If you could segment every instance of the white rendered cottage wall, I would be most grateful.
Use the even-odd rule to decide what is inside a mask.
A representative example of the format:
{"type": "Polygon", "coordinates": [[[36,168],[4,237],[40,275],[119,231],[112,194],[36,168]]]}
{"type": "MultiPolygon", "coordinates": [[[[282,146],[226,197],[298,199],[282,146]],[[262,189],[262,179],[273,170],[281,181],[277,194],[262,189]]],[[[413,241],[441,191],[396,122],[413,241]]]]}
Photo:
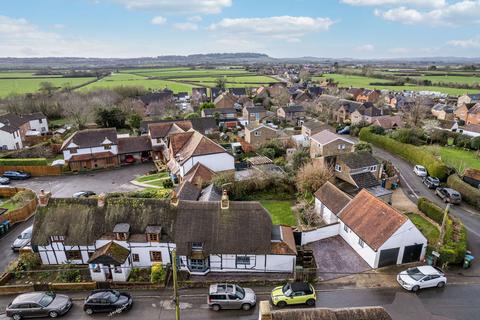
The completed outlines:
{"type": "MultiPolygon", "coordinates": [[[[111,149],[105,149],[105,147],[101,146],[102,147],[82,148],[78,148],[76,153],[71,154],[69,149],[68,151],[68,149],[63,150],[64,160],[68,161],[73,156],[87,154],[91,154],[105,152],[110,152],[115,155],[119,154],[118,153],[118,149],[117,145],[111,145],[111,149]]],[[[67,148],[69,147],[68,145],[67,148]]]]}
{"type": "Polygon", "coordinates": [[[207,155],[199,156],[192,157],[185,162],[180,168],[180,175],[183,177],[195,164],[199,162],[207,167],[214,172],[218,172],[230,170],[235,170],[234,161],[234,157],[226,152],[222,152],[224,153],[219,153],[207,155]]]}
{"type": "Polygon", "coordinates": [[[370,267],[375,268],[377,259],[377,253],[365,243],[361,246],[359,242],[359,238],[349,227],[346,232],[345,225],[340,219],[340,225],[339,234],[364,260],[368,263],[370,267]]]}
{"type": "Polygon", "coordinates": [[[328,224],[330,224],[338,222],[338,219],[336,215],[318,199],[316,197],[315,200],[315,212],[322,216],[322,219],[328,224]]]}
{"type": "Polygon", "coordinates": [[[43,133],[45,133],[49,131],[48,128],[48,122],[46,118],[42,118],[42,124],[38,119],[29,121],[29,125],[31,130],[36,131],[43,133]]]}
{"type": "Polygon", "coordinates": [[[13,150],[17,149],[16,143],[18,143],[19,149],[23,148],[23,145],[21,140],[20,131],[18,131],[18,130],[13,133],[5,132],[7,131],[0,130],[0,148],[4,148],[5,145],[8,150],[13,150]]]}

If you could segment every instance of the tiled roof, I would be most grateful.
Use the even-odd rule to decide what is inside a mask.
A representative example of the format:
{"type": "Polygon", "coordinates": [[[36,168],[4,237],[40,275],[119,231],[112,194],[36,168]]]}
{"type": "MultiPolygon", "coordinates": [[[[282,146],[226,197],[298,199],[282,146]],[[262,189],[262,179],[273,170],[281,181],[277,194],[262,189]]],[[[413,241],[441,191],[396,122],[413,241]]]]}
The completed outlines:
{"type": "Polygon", "coordinates": [[[118,138],[118,153],[121,154],[135,153],[147,151],[152,151],[151,139],[147,136],[137,136],[139,137],[134,137],[118,138]]]}
{"type": "Polygon", "coordinates": [[[176,190],[178,198],[178,199],[182,200],[186,200],[197,201],[201,191],[201,189],[192,183],[188,181],[183,181],[177,188],[176,190]]]}
{"type": "Polygon", "coordinates": [[[192,124],[188,119],[183,121],[179,121],[163,123],[154,123],[148,124],[149,135],[152,139],[163,138],[167,136],[172,132],[176,133],[186,131],[192,128],[192,124]]]}
{"type": "Polygon", "coordinates": [[[208,183],[212,180],[215,175],[215,172],[214,172],[200,162],[197,162],[188,172],[184,177],[184,180],[188,181],[200,187],[204,184],[208,183]]]}
{"type": "Polygon", "coordinates": [[[371,172],[363,172],[365,173],[360,173],[351,175],[351,177],[355,183],[358,188],[367,188],[374,187],[380,185],[380,183],[371,172]]]}
{"type": "Polygon", "coordinates": [[[216,143],[210,139],[196,131],[192,131],[187,132],[183,133],[174,134],[170,136],[170,147],[173,152],[172,156],[180,163],[183,163],[189,159],[193,156],[197,156],[218,153],[222,153],[227,151],[216,143]]]}
{"type": "Polygon", "coordinates": [[[351,199],[349,196],[339,189],[333,184],[331,182],[327,181],[324,185],[319,188],[315,193],[315,197],[324,205],[331,211],[336,215],[348,204],[351,199]]]}
{"type": "Polygon", "coordinates": [[[348,143],[353,144],[354,144],[354,142],[348,139],[334,133],[328,130],[324,130],[322,131],[317,133],[312,136],[311,137],[312,140],[323,145],[327,144],[338,139],[340,139],[348,143]]]}
{"type": "Polygon", "coordinates": [[[71,137],[64,141],[61,149],[63,150],[72,142],[80,148],[84,148],[95,147],[101,146],[103,141],[107,139],[113,143],[111,144],[117,144],[118,140],[117,137],[117,133],[115,128],[105,128],[103,129],[88,129],[75,132],[71,137]]]}
{"type": "Polygon", "coordinates": [[[342,154],[337,156],[337,161],[341,161],[345,163],[350,169],[354,169],[365,168],[363,167],[378,165],[379,161],[370,153],[365,151],[359,152],[353,152],[342,154]]]}
{"type": "Polygon", "coordinates": [[[94,252],[88,261],[90,263],[110,265],[120,265],[124,263],[128,257],[130,253],[128,249],[120,245],[113,241],[111,241],[99,248],[94,252]]]}
{"type": "Polygon", "coordinates": [[[340,220],[344,223],[371,248],[376,251],[408,220],[408,218],[381,200],[375,197],[366,190],[361,190],[339,214],[340,220]]]}

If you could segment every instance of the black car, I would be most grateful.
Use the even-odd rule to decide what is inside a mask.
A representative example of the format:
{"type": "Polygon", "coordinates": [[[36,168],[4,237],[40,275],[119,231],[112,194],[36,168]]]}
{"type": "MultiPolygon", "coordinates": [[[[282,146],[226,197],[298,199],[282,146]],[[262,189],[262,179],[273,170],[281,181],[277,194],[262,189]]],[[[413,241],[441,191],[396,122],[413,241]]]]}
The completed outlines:
{"type": "Polygon", "coordinates": [[[18,171],[6,171],[3,173],[3,177],[8,178],[11,180],[25,180],[30,178],[31,176],[31,174],[29,173],[17,170],[18,171]]]}
{"type": "Polygon", "coordinates": [[[90,294],[85,300],[83,310],[89,315],[94,313],[105,312],[116,312],[120,313],[127,310],[131,309],[133,302],[131,295],[127,293],[114,290],[93,290],[90,294]]]}
{"type": "Polygon", "coordinates": [[[427,177],[423,179],[423,183],[430,189],[434,189],[438,187],[439,187],[440,183],[439,179],[435,177],[427,176],[429,177],[427,177]]]}

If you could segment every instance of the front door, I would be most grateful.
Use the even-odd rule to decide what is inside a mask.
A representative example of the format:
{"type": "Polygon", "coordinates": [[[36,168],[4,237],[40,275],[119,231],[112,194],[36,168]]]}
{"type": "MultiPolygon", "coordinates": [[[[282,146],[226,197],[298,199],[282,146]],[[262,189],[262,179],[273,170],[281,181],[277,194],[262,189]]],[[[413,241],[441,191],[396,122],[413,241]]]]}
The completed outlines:
{"type": "Polygon", "coordinates": [[[189,270],[192,272],[205,272],[209,267],[209,259],[207,258],[203,259],[189,259],[189,270]]]}

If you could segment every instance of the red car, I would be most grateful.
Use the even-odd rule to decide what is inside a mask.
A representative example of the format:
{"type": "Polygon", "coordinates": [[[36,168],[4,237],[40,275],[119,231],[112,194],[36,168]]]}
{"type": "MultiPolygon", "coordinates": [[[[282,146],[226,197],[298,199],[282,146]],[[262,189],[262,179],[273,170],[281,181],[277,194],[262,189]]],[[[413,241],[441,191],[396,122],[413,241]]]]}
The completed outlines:
{"type": "Polygon", "coordinates": [[[135,158],[132,156],[134,155],[126,155],[124,162],[128,164],[136,163],[134,162],[136,161],[135,158]]]}

